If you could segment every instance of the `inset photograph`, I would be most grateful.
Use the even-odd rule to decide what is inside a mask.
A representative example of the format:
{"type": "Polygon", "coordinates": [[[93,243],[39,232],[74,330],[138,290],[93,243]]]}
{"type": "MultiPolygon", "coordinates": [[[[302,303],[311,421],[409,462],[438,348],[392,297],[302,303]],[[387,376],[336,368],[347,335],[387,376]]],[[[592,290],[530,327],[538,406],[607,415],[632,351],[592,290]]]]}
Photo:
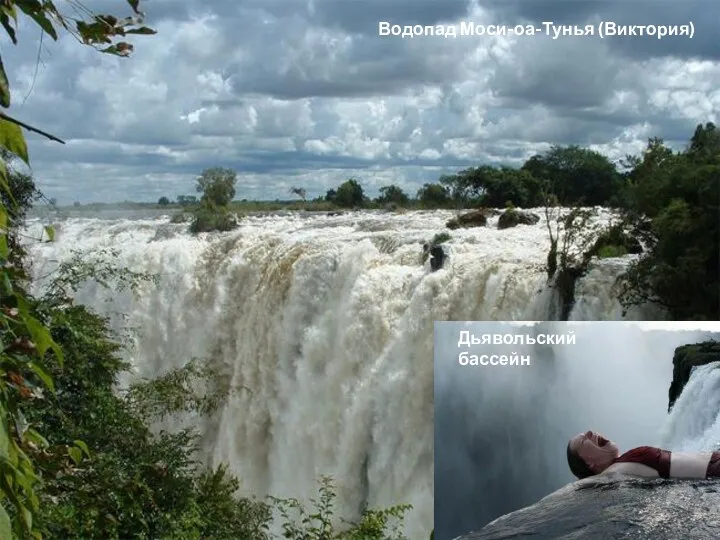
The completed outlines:
{"type": "Polygon", "coordinates": [[[434,371],[435,540],[484,540],[514,538],[600,538],[695,539],[720,538],[720,322],[435,322],[434,371]]]}

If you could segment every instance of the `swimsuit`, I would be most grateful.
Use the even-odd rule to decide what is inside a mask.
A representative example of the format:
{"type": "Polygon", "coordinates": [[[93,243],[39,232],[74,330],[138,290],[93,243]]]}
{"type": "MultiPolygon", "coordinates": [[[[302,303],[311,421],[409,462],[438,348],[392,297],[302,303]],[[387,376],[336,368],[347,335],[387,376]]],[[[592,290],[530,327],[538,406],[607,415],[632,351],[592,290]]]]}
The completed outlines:
{"type": "Polygon", "coordinates": [[[645,446],[630,450],[614,460],[613,464],[603,472],[616,472],[648,477],[675,478],[707,478],[720,477],[720,452],[694,452],[690,453],[672,452],[653,447],[645,446]]]}

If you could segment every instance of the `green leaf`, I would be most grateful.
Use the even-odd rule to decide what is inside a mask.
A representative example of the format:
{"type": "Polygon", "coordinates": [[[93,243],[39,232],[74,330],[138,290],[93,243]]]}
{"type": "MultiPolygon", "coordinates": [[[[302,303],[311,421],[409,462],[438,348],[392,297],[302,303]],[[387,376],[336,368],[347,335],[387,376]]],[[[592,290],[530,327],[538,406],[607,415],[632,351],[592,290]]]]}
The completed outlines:
{"type": "Polygon", "coordinates": [[[5,417],[0,423],[0,462],[7,460],[9,457],[10,443],[9,434],[7,429],[7,425],[5,421],[6,413],[3,409],[3,415],[5,417]]]}
{"type": "MultiPolygon", "coordinates": [[[[17,202],[9,185],[7,165],[1,158],[0,160],[0,189],[4,190],[7,194],[12,204],[17,206],[17,202]]],[[[3,224],[3,228],[6,227],[6,220],[4,226],[3,224]]],[[[1,202],[0,206],[2,206],[1,202]]]]}
{"type": "Polygon", "coordinates": [[[6,6],[2,6],[0,14],[0,22],[6,31],[14,45],[17,44],[17,40],[15,30],[10,23],[10,20],[5,11],[7,8],[6,6]]]}
{"type": "Polygon", "coordinates": [[[17,10],[16,10],[14,5],[4,5],[0,7],[0,11],[1,11],[6,15],[11,18],[16,22],[17,22],[17,10]]]}
{"type": "Polygon", "coordinates": [[[157,34],[157,31],[151,28],[147,27],[142,27],[134,29],[126,30],[125,33],[128,34],[151,35],[153,35],[157,34]]]}
{"type": "Polygon", "coordinates": [[[9,82],[3,66],[2,60],[0,57],[0,105],[6,108],[10,107],[10,95],[9,82]]]}
{"type": "Polygon", "coordinates": [[[21,127],[0,117],[0,145],[6,148],[7,150],[21,158],[25,163],[29,165],[29,161],[27,145],[21,127]]]}
{"type": "Polygon", "coordinates": [[[29,362],[28,366],[38,377],[49,390],[54,393],[55,389],[54,383],[52,378],[42,366],[35,362],[29,362]]]}
{"type": "Polygon", "coordinates": [[[73,461],[76,465],[79,465],[82,459],[82,450],[76,447],[71,447],[69,448],[68,449],[68,454],[69,456],[73,461]]]}
{"type": "Polygon", "coordinates": [[[80,440],[75,440],[74,443],[77,447],[81,449],[89,458],[90,456],[90,452],[88,447],[84,441],[80,440]]]}
{"type": "Polygon", "coordinates": [[[48,242],[54,242],[55,238],[55,230],[53,226],[45,226],[44,229],[49,238],[48,242]]]}
{"type": "Polygon", "coordinates": [[[49,445],[48,441],[39,433],[35,429],[29,428],[26,433],[26,439],[34,443],[42,448],[47,448],[49,445]]]}
{"type": "Polygon", "coordinates": [[[26,313],[23,318],[23,319],[30,334],[39,354],[42,359],[47,351],[54,343],[48,329],[43,326],[38,320],[26,313]]]}
{"type": "Polygon", "coordinates": [[[127,57],[132,53],[133,49],[133,45],[123,42],[113,45],[98,50],[100,52],[123,57],[127,57]]]}
{"type": "Polygon", "coordinates": [[[7,512],[0,502],[0,538],[4,538],[8,539],[12,538],[12,530],[11,525],[10,518],[7,512]]]}
{"type": "Polygon", "coordinates": [[[127,0],[128,3],[136,14],[139,14],[139,0],[127,0]]]}
{"type": "Polygon", "coordinates": [[[4,206],[0,205],[0,256],[3,260],[7,259],[9,250],[7,240],[7,235],[4,231],[6,230],[7,226],[7,214],[6,210],[4,206]]]}
{"type": "MultiPolygon", "coordinates": [[[[2,272],[2,286],[3,284],[5,294],[9,295],[13,294],[13,286],[8,273],[6,272],[2,272]]],[[[7,249],[7,239],[5,235],[0,238],[0,242],[4,244],[7,249]]]]}

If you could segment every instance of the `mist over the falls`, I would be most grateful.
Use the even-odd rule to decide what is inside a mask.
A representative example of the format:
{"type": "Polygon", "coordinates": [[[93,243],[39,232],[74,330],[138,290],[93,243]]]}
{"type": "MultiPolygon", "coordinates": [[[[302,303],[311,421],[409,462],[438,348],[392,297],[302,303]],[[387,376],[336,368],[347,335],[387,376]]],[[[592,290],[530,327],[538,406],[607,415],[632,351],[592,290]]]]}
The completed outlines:
{"type": "MultiPolygon", "coordinates": [[[[667,435],[668,425],[681,424],[698,414],[698,404],[688,404],[684,410],[682,396],[669,416],[667,412],[669,388],[673,372],[672,358],[676,347],[720,336],[720,323],[632,323],[626,322],[568,323],[542,323],[520,327],[505,324],[476,322],[468,325],[464,323],[438,323],[436,327],[435,414],[435,451],[436,539],[445,540],[476,530],[498,517],[532,504],[576,478],[570,474],[566,458],[566,443],[574,434],[592,429],[600,432],[616,442],[622,452],[637,446],[656,445],[672,450],[683,449],[682,437],[667,435]],[[469,347],[457,347],[460,330],[470,330],[473,334],[540,333],[563,335],[573,330],[577,340],[574,345],[477,345],[470,349],[472,354],[518,354],[531,356],[531,366],[470,367],[458,365],[458,354],[469,347]],[[704,331],[680,330],[689,327],[700,328],[704,331]],[[707,328],[718,331],[712,335],[707,328]]],[[[715,422],[720,411],[717,398],[707,411],[715,422]]],[[[698,428],[688,438],[694,438],[702,429],[698,428]]]]}
{"type": "MultiPolygon", "coordinates": [[[[72,218],[57,223],[56,242],[29,246],[39,289],[60,260],[68,260],[73,249],[92,255],[105,247],[119,251],[117,263],[130,269],[159,275],[159,285],[145,284],[136,298],[127,292],[108,291],[91,282],[78,291],[76,299],[111,317],[115,329],[131,329],[134,339],[125,353],[137,377],[153,377],[196,357],[216,359],[231,375],[233,383],[250,389],[232,395],[213,418],[193,420],[203,436],[203,458],[212,464],[226,461],[242,481],[243,494],[306,497],[315,495],[319,475],[333,475],[339,488],[338,514],[352,520],[364,503],[376,508],[407,502],[415,507],[408,516],[406,534],[425,539],[433,526],[433,321],[438,320],[545,320],[557,313],[557,296],[546,285],[545,262],[549,245],[545,223],[497,231],[494,217],[488,227],[451,231],[446,267],[434,273],[421,259],[422,244],[443,230],[453,211],[394,214],[363,212],[336,216],[293,214],[249,217],[232,233],[189,235],[184,224],[170,224],[167,219],[108,220],[72,218]]],[[[559,394],[546,416],[531,404],[550,395],[538,382],[540,375],[556,386],[566,379],[617,382],[617,387],[576,388],[578,394],[623,395],[611,413],[622,416],[628,398],[649,414],[634,427],[606,424],[624,445],[644,442],[662,416],[667,386],[666,368],[638,370],[645,378],[620,377],[621,357],[612,354],[589,362],[570,362],[558,373],[513,370],[507,383],[526,390],[519,394],[478,394],[483,401],[494,395],[496,402],[469,402],[482,427],[498,430],[492,419],[505,418],[505,427],[523,427],[515,436],[549,452],[557,438],[580,428],[595,417],[582,415],[569,396],[559,394]],[[574,424],[548,420],[565,406],[574,424]],[[603,375],[608,365],[617,368],[610,376],[603,375]]],[[[620,320],[622,309],[614,297],[612,282],[632,257],[596,262],[577,285],[577,303],[570,319],[620,320]]],[[[553,469],[537,467],[537,477],[529,482],[499,460],[497,478],[483,477],[499,489],[521,488],[527,501],[558,481],[561,462],[544,453],[535,459],[548,461],[553,469]]],[[[616,339],[599,343],[597,352],[652,346],[648,344],[627,345],[616,339]]],[[[507,507],[489,501],[477,506],[480,516],[490,516],[507,507]]],[[[503,430],[501,446],[522,452],[503,430]]],[[[648,311],[630,310],[629,319],[649,318],[648,311]]]]}

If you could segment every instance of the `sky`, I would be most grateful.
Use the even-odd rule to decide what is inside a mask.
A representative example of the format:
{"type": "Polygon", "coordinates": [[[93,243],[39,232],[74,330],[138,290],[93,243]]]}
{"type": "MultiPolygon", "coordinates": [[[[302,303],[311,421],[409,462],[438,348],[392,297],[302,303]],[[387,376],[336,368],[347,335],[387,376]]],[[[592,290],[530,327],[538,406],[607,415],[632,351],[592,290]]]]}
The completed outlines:
{"type": "MultiPolygon", "coordinates": [[[[145,23],[159,31],[155,36],[131,36],[136,51],[127,59],[100,54],[67,35],[54,42],[31,23],[21,22],[17,47],[6,41],[2,56],[13,94],[10,115],[66,140],[65,146],[28,133],[32,172],[44,194],[62,204],[98,202],[148,201],[194,193],[195,179],[206,167],[228,167],[238,172],[237,199],[291,199],[290,188],[303,187],[311,199],[355,177],[369,196],[376,196],[380,187],[395,183],[413,196],[422,185],[464,168],[486,164],[520,166],[525,159],[554,145],[578,144],[602,152],[613,160],[641,152],[650,137],[660,137],[675,148],[683,148],[698,123],[718,122],[720,114],[720,3],[715,0],[474,0],[144,0],[145,23]],[[594,36],[512,35],[400,37],[379,35],[379,22],[401,25],[457,25],[506,25],[594,25],[594,36]],[[694,36],[598,37],[597,24],[605,20],[621,25],[694,25],[694,36]]],[[[84,5],[118,15],[131,15],[128,5],[121,0],[91,0],[84,5]]]]}

